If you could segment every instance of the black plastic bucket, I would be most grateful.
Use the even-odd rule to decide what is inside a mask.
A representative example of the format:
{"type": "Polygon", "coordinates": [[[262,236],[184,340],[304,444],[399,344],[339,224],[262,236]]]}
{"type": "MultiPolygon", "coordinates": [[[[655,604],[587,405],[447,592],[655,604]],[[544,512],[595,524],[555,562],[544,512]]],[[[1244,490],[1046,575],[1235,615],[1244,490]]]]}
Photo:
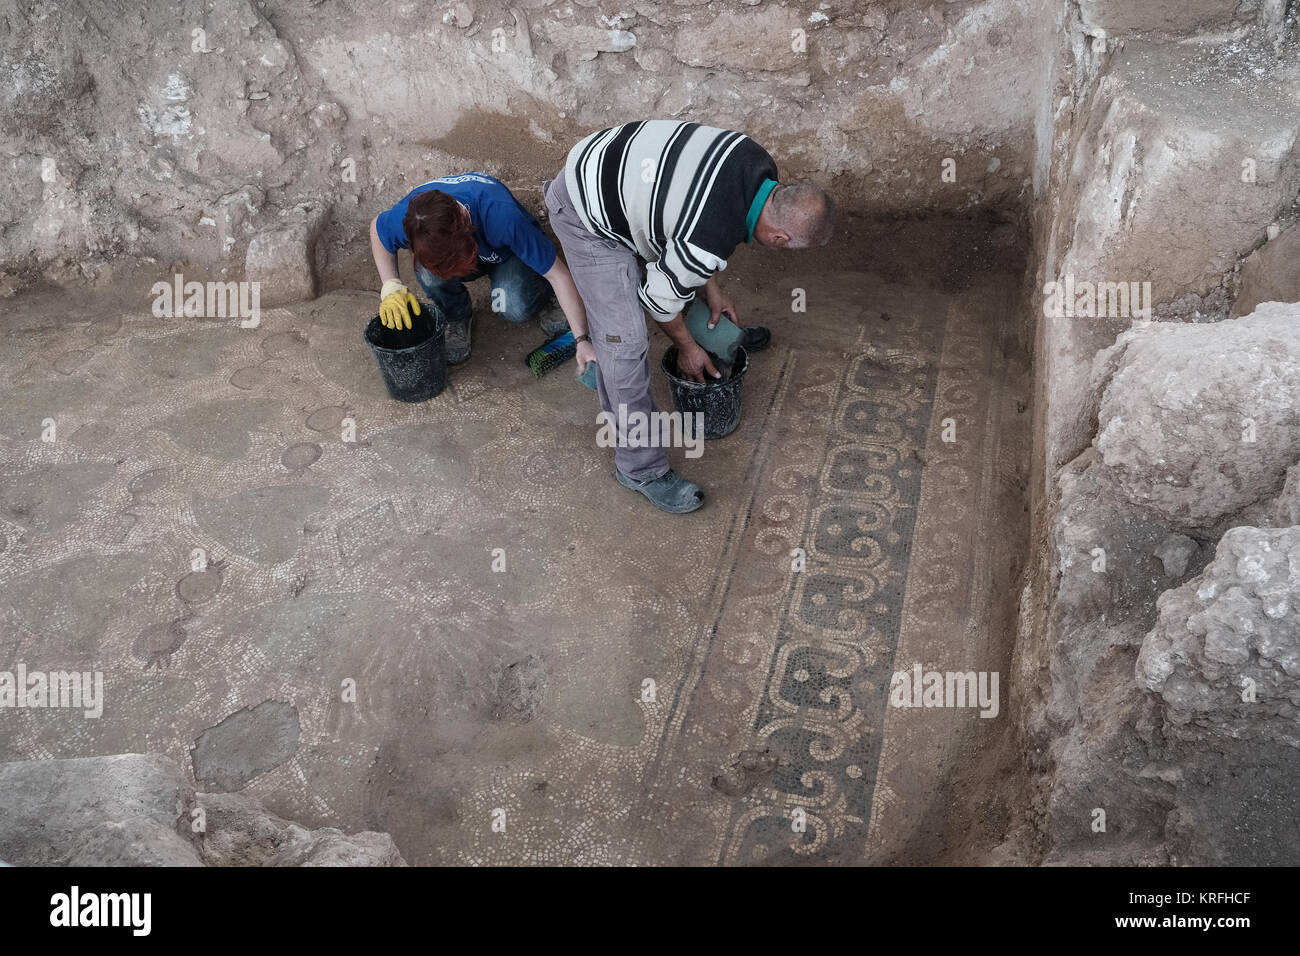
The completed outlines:
{"type": "Polygon", "coordinates": [[[394,400],[411,403],[426,401],[442,393],[447,381],[447,368],[445,350],[445,327],[435,309],[422,302],[420,315],[411,315],[412,328],[397,330],[384,327],[378,315],[371,319],[365,329],[365,339],[374,354],[388,392],[394,400]]]}
{"type": "Polygon", "coordinates": [[[736,356],[729,376],[724,380],[711,379],[702,384],[680,378],[677,374],[677,347],[669,346],[663,357],[661,365],[669,383],[674,407],[683,414],[699,412],[704,414],[704,439],[716,439],[726,436],[738,426],[741,413],[743,379],[748,366],[747,355],[743,347],[737,347],[736,356]]]}

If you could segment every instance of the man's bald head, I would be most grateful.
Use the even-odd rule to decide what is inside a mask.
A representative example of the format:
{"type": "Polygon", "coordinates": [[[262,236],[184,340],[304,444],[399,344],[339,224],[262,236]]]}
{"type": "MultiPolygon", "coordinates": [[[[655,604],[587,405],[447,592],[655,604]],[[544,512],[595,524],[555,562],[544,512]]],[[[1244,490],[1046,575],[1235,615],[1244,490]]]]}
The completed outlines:
{"type": "Polygon", "coordinates": [[[778,248],[806,248],[824,246],[831,240],[834,223],[834,208],[832,200],[823,190],[809,183],[779,184],[772,189],[754,230],[754,236],[762,245],[778,248]]]}

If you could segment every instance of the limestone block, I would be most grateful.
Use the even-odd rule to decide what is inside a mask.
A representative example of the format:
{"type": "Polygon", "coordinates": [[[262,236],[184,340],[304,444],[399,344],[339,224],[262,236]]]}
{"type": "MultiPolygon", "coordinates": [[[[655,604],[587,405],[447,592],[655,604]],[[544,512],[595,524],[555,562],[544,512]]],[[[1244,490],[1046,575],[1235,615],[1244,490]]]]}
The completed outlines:
{"type": "Polygon", "coordinates": [[[1159,598],[1159,621],[1144,640],[1136,668],[1138,682],[1161,697],[1166,717],[1175,730],[1194,736],[1208,735],[1230,738],[1263,738],[1300,748],[1300,572],[1300,528],[1264,529],[1242,526],[1230,530],[1220,539],[1215,558],[1199,576],[1159,598]]]}
{"type": "Polygon", "coordinates": [[[178,821],[194,806],[194,792],[174,762],[155,754],[126,754],[101,757],[0,763],[0,860],[19,866],[197,866],[202,864],[192,843],[176,830],[178,821]]]}
{"type": "Polygon", "coordinates": [[[334,828],[308,830],[270,813],[258,801],[240,794],[212,793],[199,795],[197,800],[205,815],[205,829],[198,839],[198,850],[206,864],[216,866],[400,866],[406,865],[389,835],[367,831],[350,836],[334,828]]]}
{"type": "Polygon", "coordinates": [[[321,206],[302,205],[286,211],[270,226],[262,230],[250,240],[245,261],[245,280],[260,283],[261,305],[266,308],[314,299],[318,293],[324,248],[318,243],[326,218],[326,210],[321,206]]]}
{"type": "Polygon", "coordinates": [[[406,865],[389,835],[367,831],[349,835],[332,828],[309,830],[269,813],[256,799],[238,794],[196,794],[178,764],[161,754],[122,754],[109,756],[0,763],[0,861],[14,866],[402,866],[406,865]]]}
{"type": "MultiPolygon", "coordinates": [[[[1186,296],[1213,297],[1238,260],[1260,244],[1268,224],[1289,207],[1300,187],[1300,132],[1295,121],[1295,98],[1300,89],[1300,65],[1260,47],[1191,47],[1130,41],[1117,53],[1089,106],[1087,125],[1073,154],[1071,180],[1078,184],[1060,273],[1091,282],[1151,282],[1151,301],[1158,306],[1186,296]]],[[[1182,312],[1195,311],[1196,301],[1187,299],[1182,312]]]]}
{"type": "Polygon", "coordinates": [[[1288,468],[1300,461],[1300,420],[1294,412],[1300,405],[1300,304],[1266,303],[1250,316],[1211,324],[1150,323],[1122,334],[1113,349],[1117,367],[1102,396],[1095,442],[1105,468],[1130,503],[1145,507],[1177,529],[1208,529],[1225,518],[1280,491],[1288,468]]]}

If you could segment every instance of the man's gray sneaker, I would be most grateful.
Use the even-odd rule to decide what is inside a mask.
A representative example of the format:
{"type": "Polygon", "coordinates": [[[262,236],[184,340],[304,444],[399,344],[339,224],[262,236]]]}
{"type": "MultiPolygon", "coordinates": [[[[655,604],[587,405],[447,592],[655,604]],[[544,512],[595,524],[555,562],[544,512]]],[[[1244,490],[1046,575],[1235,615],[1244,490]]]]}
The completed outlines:
{"type": "Polygon", "coordinates": [[[462,321],[445,320],[445,342],[446,360],[448,365],[457,365],[467,360],[470,354],[471,346],[471,333],[473,318],[472,313],[462,321]]]}
{"type": "Polygon", "coordinates": [[[568,318],[558,304],[553,304],[538,312],[538,320],[541,331],[549,339],[569,330],[568,318]]]}
{"type": "Polygon", "coordinates": [[[678,475],[671,469],[655,479],[638,480],[628,477],[616,469],[616,476],[619,483],[626,487],[640,492],[659,508],[667,512],[678,514],[691,512],[703,506],[703,492],[698,486],[678,475]]]}

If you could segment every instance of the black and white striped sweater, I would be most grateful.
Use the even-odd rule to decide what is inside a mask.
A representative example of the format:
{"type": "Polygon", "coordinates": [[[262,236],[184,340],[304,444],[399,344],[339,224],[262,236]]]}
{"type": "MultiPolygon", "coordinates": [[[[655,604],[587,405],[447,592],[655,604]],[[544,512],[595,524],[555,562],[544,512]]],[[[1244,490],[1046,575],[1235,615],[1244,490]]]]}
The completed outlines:
{"type": "Polygon", "coordinates": [[[568,193],[583,224],[595,235],[623,244],[647,261],[646,276],[639,293],[643,305],[657,321],[668,321],[681,311],[714,273],[724,270],[738,244],[749,241],[761,206],[777,177],[776,163],[762,147],[741,133],[685,122],[654,120],[630,123],[593,133],[575,145],[568,155],[565,171],[568,193]]]}

